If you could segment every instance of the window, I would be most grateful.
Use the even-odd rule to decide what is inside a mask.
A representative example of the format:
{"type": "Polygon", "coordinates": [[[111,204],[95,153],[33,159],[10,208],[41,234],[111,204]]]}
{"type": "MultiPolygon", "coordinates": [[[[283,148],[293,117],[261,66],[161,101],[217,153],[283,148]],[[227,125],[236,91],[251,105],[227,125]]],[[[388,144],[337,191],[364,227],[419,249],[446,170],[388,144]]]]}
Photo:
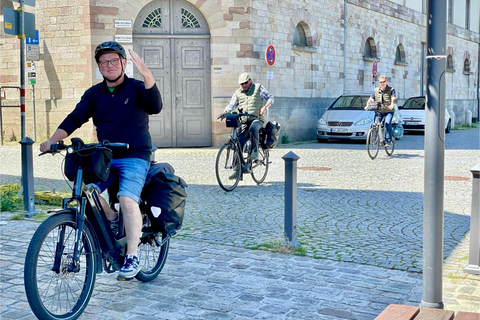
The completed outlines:
{"type": "Polygon", "coordinates": [[[162,8],[158,8],[154,10],[145,18],[142,27],[147,28],[162,28],[161,9],[162,8]]]}
{"type": "Polygon", "coordinates": [[[305,30],[303,26],[302,26],[301,23],[297,24],[294,35],[294,45],[308,46],[307,41],[305,30]]]}
{"type": "Polygon", "coordinates": [[[447,65],[446,70],[449,72],[453,72],[455,71],[454,68],[452,55],[451,54],[447,56],[447,65]]]}
{"type": "Polygon", "coordinates": [[[471,74],[470,73],[470,64],[469,59],[465,59],[464,64],[463,73],[467,75],[471,74]]]}
{"type": "Polygon", "coordinates": [[[366,60],[374,60],[376,57],[378,61],[377,55],[377,51],[374,39],[370,37],[366,40],[364,48],[364,53],[363,58],[366,60]]]}
{"type": "Polygon", "coordinates": [[[395,60],[395,64],[407,64],[406,61],[406,57],[404,48],[402,44],[399,44],[397,47],[396,51],[395,60]]]}
{"type": "Polygon", "coordinates": [[[181,9],[182,17],[182,27],[183,29],[194,28],[201,28],[201,27],[197,19],[192,13],[187,10],[183,8],[181,9]]]}

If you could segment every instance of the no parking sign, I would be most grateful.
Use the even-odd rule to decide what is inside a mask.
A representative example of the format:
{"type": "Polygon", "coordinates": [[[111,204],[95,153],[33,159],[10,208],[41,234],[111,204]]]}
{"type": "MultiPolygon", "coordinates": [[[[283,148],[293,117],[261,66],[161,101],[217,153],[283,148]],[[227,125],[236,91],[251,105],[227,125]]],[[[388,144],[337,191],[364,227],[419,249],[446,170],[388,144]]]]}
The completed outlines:
{"type": "Polygon", "coordinates": [[[268,65],[273,66],[275,62],[275,50],[273,46],[271,45],[267,48],[266,52],[266,56],[265,54],[266,61],[268,65]]]}

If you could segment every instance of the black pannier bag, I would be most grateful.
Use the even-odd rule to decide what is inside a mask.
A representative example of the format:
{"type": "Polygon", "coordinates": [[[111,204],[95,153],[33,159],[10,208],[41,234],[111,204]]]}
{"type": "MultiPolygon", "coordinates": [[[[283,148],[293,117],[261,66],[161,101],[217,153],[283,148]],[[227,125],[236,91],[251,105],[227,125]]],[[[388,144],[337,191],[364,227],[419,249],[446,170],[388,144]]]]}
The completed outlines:
{"type": "Polygon", "coordinates": [[[83,171],[83,177],[86,184],[102,181],[104,181],[108,178],[110,171],[110,167],[112,156],[111,152],[108,148],[101,147],[97,148],[90,148],[84,149],[71,153],[66,154],[64,167],[65,175],[70,181],[74,181],[79,167],[82,167],[83,171]]]}
{"type": "Polygon", "coordinates": [[[142,192],[142,199],[145,201],[148,208],[147,212],[154,228],[158,228],[163,233],[172,236],[176,234],[181,228],[184,218],[185,204],[187,195],[185,189],[187,185],[183,179],[169,172],[168,168],[162,168],[159,170],[153,165],[147,177],[145,185],[142,192]]]}
{"type": "Polygon", "coordinates": [[[262,147],[266,149],[271,149],[275,147],[278,143],[278,141],[280,130],[281,127],[279,123],[275,121],[271,122],[269,121],[266,125],[260,132],[260,140],[262,144],[262,147]]]}

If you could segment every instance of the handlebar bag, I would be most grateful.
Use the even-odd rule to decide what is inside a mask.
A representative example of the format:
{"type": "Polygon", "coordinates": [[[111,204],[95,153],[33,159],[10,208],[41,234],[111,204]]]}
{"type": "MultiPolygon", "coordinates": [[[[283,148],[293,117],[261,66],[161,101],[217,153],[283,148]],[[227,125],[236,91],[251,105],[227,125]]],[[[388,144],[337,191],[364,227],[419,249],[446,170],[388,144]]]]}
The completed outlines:
{"type": "Polygon", "coordinates": [[[83,177],[86,184],[102,181],[104,181],[108,178],[110,171],[110,167],[112,156],[112,154],[110,150],[104,147],[99,147],[97,148],[89,148],[76,151],[72,153],[67,153],[65,160],[64,171],[66,176],[70,181],[74,181],[79,168],[83,169],[83,177]]]}
{"type": "Polygon", "coordinates": [[[275,147],[278,143],[278,141],[280,130],[281,127],[279,123],[275,121],[271,122],[269,121],[266,125],[264,129],[263,127],[260,133],[260,140],[264,149],[271,149],[275,147]]]}
{"type": "Polygon", "coordinates": [[[240,120],[238,114],[232,114],[226,113],[228,114],[225,114],[226,127],[239,127],[240,125],[240,120]]]}
{"type": "Polygon", "coordinates": [[[372,111],[379,111],[382,107],[381,103],[377,101],[369,101],[367,105],[367,110],[372,111]]]}
{"type": "Polygon", "coordinates": [[[187,195],[185,190],[187,183],[181,178],[171,173],[159,171],[149,178],[147,177],[148,182],[144,187],[142,193],[142,199],[145,201],[148,208],[147,213],[154,227],[158,228],[163,233],[173,236],[180,230],[183,223],[186,199],[187,195]]]}

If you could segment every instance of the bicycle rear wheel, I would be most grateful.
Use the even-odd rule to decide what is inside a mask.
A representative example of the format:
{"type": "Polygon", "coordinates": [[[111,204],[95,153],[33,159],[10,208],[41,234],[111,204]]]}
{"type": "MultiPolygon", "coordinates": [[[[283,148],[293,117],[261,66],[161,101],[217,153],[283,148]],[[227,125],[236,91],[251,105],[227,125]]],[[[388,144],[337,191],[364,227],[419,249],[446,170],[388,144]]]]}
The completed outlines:
{"type": "Polygon", "coordinates": [[[142,238],[138,248],[138,255],[141,265],[141,269],[135,277],[142,282],[147,282],[153,280],[160,274],[165,264],[168,253],[170,238],[160,235],[150,234],[142,238]]]}
{"type": "Polygon", "coordinates": [[[217,155],[215,168],[217,181],[221,188],[226,191],[231,191],[236,188],[240,180],[242,174],[241,169],[241,160],[239,152],[237,148],[232,144],[226,144],[221,147],[217,155]]]}
{"type": "Polygon", "coordinates": [[[377,157],[379,150],[379,141],[378,132],[375,127],[371,127],[368,133],[366,142],[367,150],[369,157],[373,160],[377,157]]]}
{"type": "Polygon", "coordinates": [[[269,166],[269,150],[267,149],[263,149],[263,148],[259,146],[258,149],[258,158],[254,160],[253,159],[251,164],[252,168],[252,178],[257,184],[261,184],[265,179],[267,175],[269,166]]]}
{"type": "Polygon", "coordinates": [[[386,152],[388,156],[392,156],[393,153],[395,148],[395,139],[392,139],[392,140],[389,145],[390,146],[385,146],[385,152],[386,152]]]}
{"type": "Polygon", "coordinates": [[[24,281],[27,298],[34,314],[40,319],[65,319],[70,320],[77,319],[82,313],[88,304],[94,288],[97,267],[95,258],[94,237],[85,223],[79,246],[79,261],[73,264],[73,254],[75,246],[77,226],[74,215],[70,213],[62,213],[50,217],[41,224],[32,238],[27,251],[24,270],[24,281]]]}

